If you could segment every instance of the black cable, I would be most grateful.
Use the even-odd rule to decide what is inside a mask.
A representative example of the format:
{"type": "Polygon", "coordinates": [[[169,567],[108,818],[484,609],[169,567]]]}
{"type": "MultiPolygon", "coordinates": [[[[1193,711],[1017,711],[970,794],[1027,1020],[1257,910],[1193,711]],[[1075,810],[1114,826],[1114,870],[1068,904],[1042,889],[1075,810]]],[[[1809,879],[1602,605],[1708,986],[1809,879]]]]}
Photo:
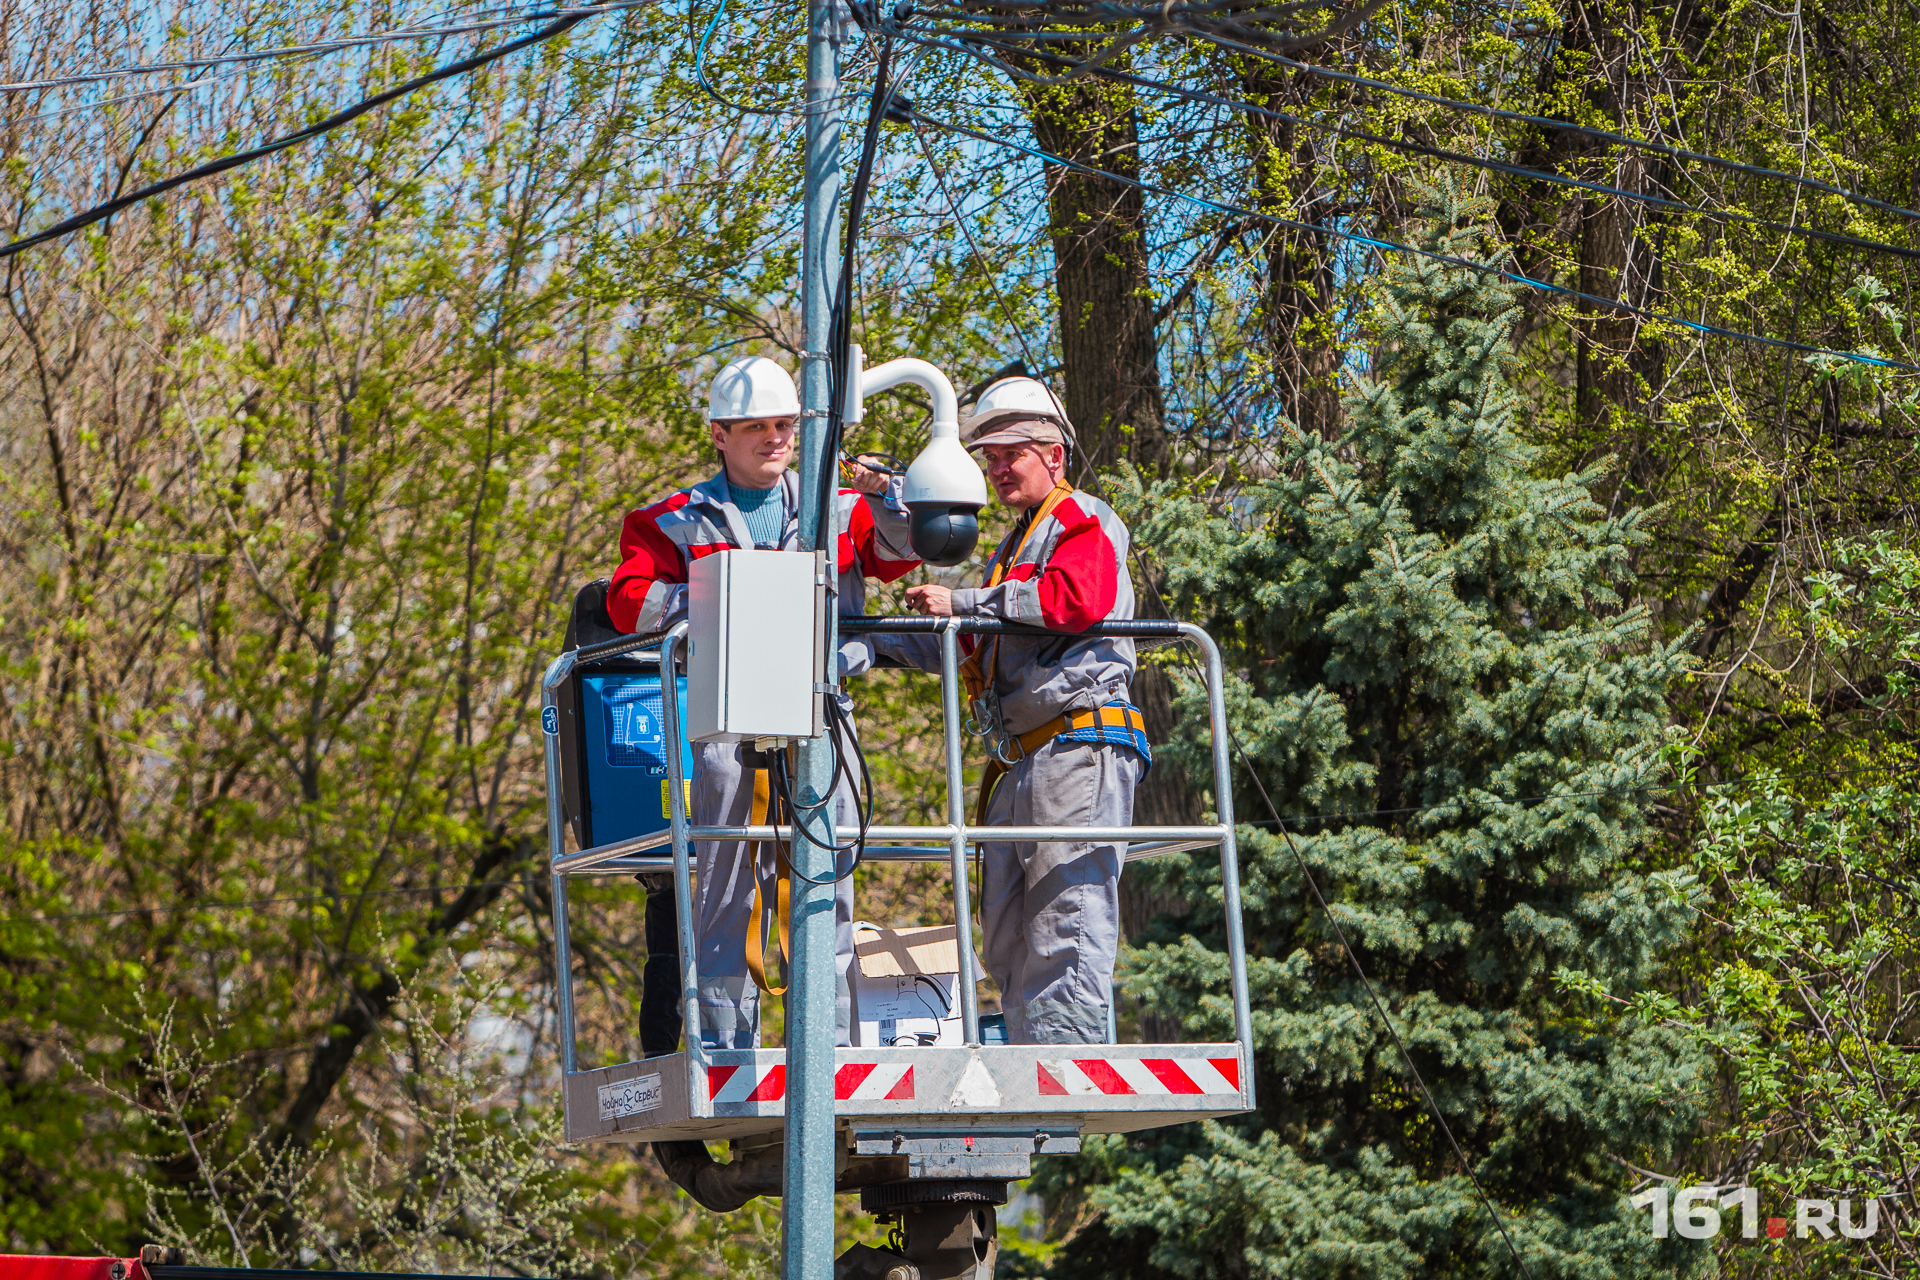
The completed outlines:
{"type": "MultiPolygon", "coordinates": [[[[1030,52],[1023,56],[1061,66],[1086,65],[1089,74],[1109,81],[1292,124],[1401,152],[1578,190],[1727,223],[1747,225],[1785,235],[1806,237],[1853,248],[1920,260],[1920,249],[1719,209],[1703,207],[1656,194],[1635,191],[1506,162],[1313,119],[1100,66],[1079,63],[1057,54],[1030,52]]],[[[1017,78],[1037,81],[1041,79],[999,58],[977,54],[981,61],[1017,78]]],[[[974,36],[970,39],[1009,53],[1004,44],[992,37],[974,36]]]]}
{"type": "MultiPolygon", "coordinates": [[[[1815,179],[1563,120],[1529,114],[1436,95],[1357,74],[1298,61],[1279,52],[1245,44],[1203,24],[1167,25],[1165,35],[1198,37],[1224,49],[1283,65],[1302,73],[1390,93],[1433,105],[1496,119],[1579,136],[1764,179],[1779,181],[1832,195],[1911,220],[1920,220],[1920,212],[1815,179]]],[[[999,39],[1034,39],[1049,36],[1085,38],[1088,33],[999,31],[992,32],[999,39]]],[[[957,38],[981,38],[985,33],[968,29],[934,28],[932,33],[957,38]]],[[[1127,16],[1132,19],[1159,17],[1158,11],[1134,10],[1127,16]]],[[[993,21],[986,15],[965,14],[972,21],[993,21]]],[[[944,11],[929,11],[928,17],[945,17],[944,11]]],[[[1169,17],[1182,17],[1181,10],[1170,10],[1169,17]]]]}
{"type": "MultiPolygon", "coordinates": [[[[792,837],[776,838],[775,843],[789,849],[789,873],[796,880],[814,887],[837,885],[852,875],[863,862],[874,809],[872,780],[863,751],[853,730],[850,718],[835,698],[828,701],[829,735],[835,759],[832,780],[821,800],[800,805],[793,797],[793,781],[786,772],[785,751],[769,753],[769,770],[773,784],[771,801],[777,802],[779,813],[769,813],[771,825],[788,827],[808,843],[832,854],[837,862],[838,855],[851,852],[854,856],[846,871],[820,879],[800,872],[791,856],[792,837]],[[856,806],[858,833],[851,839],[842,843],[836,837],[826,840],[816,837],[799,815],[813,816],[837,800],[841,779],[865,802],[856,806]],[[843,734],[860,762],[861,780],[856,783],[841,744],[843,734]]],[[[838,826],[829,814],[829,826],[838,826]]]]}
{"type": "MultiPolygon", "coordinates": [[[[849,196],[849,205],[841,267],[830,314],[828,348],[829,400],[824,460],[820,473],[814,545],[828,546],[827,531],[833,527],[833,504],[837,490],[837,464],[843,445],[847,379],[851,361],[852,293],[856,277],[859,236],[878,146],[880,126],[894,100],[899,85],[891,80],[892,37],[883,35],[861,150],[849,196]]],[[[829,554],[837,558],[837,547],[828,547],[829,554]]]]}
{"type": "Polygon", "coordinates": [[[1300,62],[1277,52],[1246,45],[1209,33],[1207,39],[1222,47],[1284,65],[1306,74],[1372,88],[1432,104],[1554,131],[1565,132],[1756,177],[1782,181],[1835,196],[1908,219],[1920,220],[1920,212],[1814,179],[1582,125],[1434,95],[1347,72],[1300,62]]]}
{"type": "MultiPolygon", "coordinates": [[[[873,820],[875,791],[863,746],[855,732],[851,717],[835,698],[830,703],[830,718],[837,719],[840,731],[851,745],[860,765],[861,779],[855,795],[864,797],[864,804],[860,811],[860,832],[855,853],[855,867],[864,860],[866,844],[873,820]]],[[[846,778],[850,787],[855,785],[849,770],[846,778]]]]}
{"type": "Polygon", "coordinates": [[[883,475],[903,475],[908,464],[896,456],[881,450],[862,450],[855,458],[843,459],[843,464],[856,460],[860,465],[883,475]]]}
{"type": "MultiPolygon", "coordinates": [[[[20,92],[175,71],[191,71],[218,65],[253,62],[339,51],[369,45],[426,39],[438,39],[563,16],[590,14],[652,5],[658,0],[611,0],[605,3],[573,6],[562,9],[545,8],[509,17],[437,27],[417,27],[233,54],[216,54],[168,63],[140,64],[41,79],[0,83],[0,93],[20,92]]],[[[162,94],[180,85],[151,91],[162,94]]],[[[477,12],[502,12],[484,9],[477,12]]]]}
{"type": "MultiPolygon", "coordinates": [[[[1307,883],[1354,970],[1365,988],[1377,1014],[1387,1030],[1427,1104],[1428,1109],[1446,1137],[1456,1156],[1462,1170],[1466,1174],[1501,1234],[1522,1274],[1531,1280],[1531,1274],[1500,1212],[1480,1181],[1394,1025],[1350,942],[1306,864],[1291,833],[1287,829],[1257,772],[1249,754],[1228,725],[1229,738],[1266,803],[1276,827],[1287,842],[1302,876],[1307,883]]],[[[1173,616],[1155,584],[1154,591],[1168,617],[1173,616]]],[[[987,265],[969,236],[969,243],[984,269],[987,265]]],[[[958,220],[959,214],[949,197],[950,210],[958,220]]],[[[1025,347],[1026,342],[1016,323],[1016,333],[1025,347]]],[[[917,134],[917,121],[924,118],[914,113],[917,134]]]]}
{"type": "Polygon", "coordinates": [[[1536,279],[1489,264],[1321,224],[1309,223],[1245,208],[1118,174],[976,129],[924,115],[916,110],[913,117],[930,125],[1022,153],[1043,161],[1157,195],[1183,200],[1213,210],[1282,227],[1340,239],[1392,253],[1402,253],[1504,279],[1532,288],[1585,302],[1610,311],[1658,323],[1674,324],[1706,336],[1724,337],[1800,354],[1822,356],[1892,370],[1920,373],[1920,364],[1834,349],[1712,325],[1536,279]]]}
{"type": "MultiPolygon", "coordinates": [[[[1036,377],[1040,374],[1027,374],[1026,368],[1037,369],[1040,363],[1022,328],[1017,321],[969,228],[948,185],[943,171],[937,162],[916,117],[911,123],[915,138],[934,175],[951,214],[966,240],[976,260],[981,266],[998,305],[1008,321],[1028,363],[1022,370],[1023,375],[1036,377]]],[[[976,396],[986,389],[982,386],[975,391],[976,396]]]]}
{"type": "MultiPolygon", "coordinates": [[[[1291,16],[1325,7],[1324,0],[1292,0],[1288,3],[1273,5],[1261,0],[1244,3],[1240,0],[1211,0],[1196,4],[1151,4],[1131,6],[1097,0],[1084,5],[1050,5],[1046,11],[1055,18],[1092,22],[1134,22],[1156,20],[1164,22],[1220,13],[1232,13],[1255,20],[1291,16]]],[[[921,16],[949,20],[1031,24],[1033,11],[1031,2],[1004,4],[1005,13],[995,12],[990,4],[958,9],[935,6],[919,11],[921,16]]]]}
{"type": "MultiPolygon", "coordinates": [[[[1322,0],[1308,0],[1276,6],[1264,3],[1243,4],[1236,0],[1214,0],[1201,4],[1153,4],[1134,6],[1106,3],[1096,3],[1074,6],[1052,5],[1047,11],[1053,18],[1092,22],[1173,22],[1194,17],[1226,12],[1254,19],[1288,16],[1325,7],[1322,0]]],[[[1007,4],[1008,13],[996,13],[984,8],[957,9],[934,6],[918,11],[918,15],[935,20],[1030,25],[1033,20],[1033,6],[1024,4],[1007,4]]]]}
{"type": "MultiPolygon", "coordinates": [[[[1376,1013],[1389,1032],[1403,1061],[1417,1084],[1430,1112],[1446,1137],[1460,1164],[1498,1228],[1523,1276],[1531,1280],[1531,1274],[1503,1218],[1451,1130],[1419,1070],[1328,902],[1306,864],[1291,834],[1281,828],[1298,867],[1367,993],[1376,1013]]],[[[1280,821],[1277,809],[1252,764],[1251,758],[1228,725],[1229,736],[1275,821],[1280,821]]]]}
{"type": "Polygon", "coordinates": [[[696,81],[704,92],[716,102],[728,108],[745,114],[778,116],[800,114],[795,108],[763,108],[750,106],[726,97],[710,83],[705,70],[705,61],[708,47],[726,10],[729,0],[721,0],[696,46],[694,64],[696,81]]]}
{"type": "Polygon", "coordinates": [[[529,46],[547,41],[594,15],[583,13],[565,17],[530,35],[448,65],[379,93],[304,129],[247,151],[211,161],[188,171],[121,196],[36,233],[0,247],[0,260],[51,240],[60,238],[112,216],[121,210],[191,182],[222,173],[328,133],[385,104],[433,83],[472,71],[529,46]]]}

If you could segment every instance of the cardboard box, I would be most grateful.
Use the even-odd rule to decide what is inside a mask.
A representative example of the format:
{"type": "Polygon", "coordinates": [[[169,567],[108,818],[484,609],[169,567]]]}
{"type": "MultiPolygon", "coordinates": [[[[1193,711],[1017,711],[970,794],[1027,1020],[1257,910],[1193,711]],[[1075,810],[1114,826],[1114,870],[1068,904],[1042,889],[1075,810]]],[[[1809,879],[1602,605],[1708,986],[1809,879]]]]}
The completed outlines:
{"type": "MultiPolygon", "coordinates": [[[[855,964],[849,975],[852,1000],[852,1041],[858,1047],[935,1044],[956,1045],[964,1044],[959,997],[959,955],[954,925],[893,930],[858,921],[854,927],[855,964]]],[[[976,958],[976,977],[983,972],[976,958]]]]}

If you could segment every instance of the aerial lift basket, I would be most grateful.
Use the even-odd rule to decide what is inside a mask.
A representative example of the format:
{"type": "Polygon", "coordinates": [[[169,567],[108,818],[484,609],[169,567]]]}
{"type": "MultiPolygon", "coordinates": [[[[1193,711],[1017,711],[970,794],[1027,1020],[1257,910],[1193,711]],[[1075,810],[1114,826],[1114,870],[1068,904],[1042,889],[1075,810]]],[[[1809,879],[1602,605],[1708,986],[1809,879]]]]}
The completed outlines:
{"type": "MultiPolygon", "coordinates": [[[[1126,1132],[1245,1112],[1254,1106],[1249,1005],[1220,652],[1203,630],[1187,623],[1137,620],[1096,625],[1080,635],[1192,644],[1204,657],[1217,822],[1191,825],[1113,827],[984,827],[968,823],[962,782],[960,635],[1050,636],[1056,634],[986,618],[841,618],[843,633],[936,632],[940,640],[947,822],[943,825],[869,827],[866,858],[948,862],[956,921],[971,919],[965,859],[974,840],[1125,841],[1128,861],[1207,847],[1219,847],[1235,1039],[1225,1043],[1036,1045],[983,1044],[972,946],[959,946],[963,1044],[838,1049],[834,1108],[850,1157],[885,1156],[905,1178],[1018,1178],[1029,1176],[1031,1155],[1077,1151],[1084,1134],[1126,1132]]],[[[666,804],[667,827],[567,851],[566,830],[585,843],[576,814],[592,810],[579,711],[591,671],[616,665],[655,673],[666,744],[683,741],[681,688],[656,673],[679,669],[686,623],[660,635],[620,637],[574,648],[554,660],[542,682],[560,1043],[564,1076],[565,1132],[568,1141],[632,1143],[682,1139],[768,1140],[784,1126],[787,1054],[783,1049],[717,1050],[699,1044],[691,883],[692,847],[700,841],[789,839],[790,827],[691,825],[686,806],[686,760],[681,750],[658,751],[667,776],[647,789],[666,804]],[[679,1053],[587,1070],[578,1065],[566,887],[574,876],[671,871],[678,908],[682,999],[687,1048],[679,1053]]]]}

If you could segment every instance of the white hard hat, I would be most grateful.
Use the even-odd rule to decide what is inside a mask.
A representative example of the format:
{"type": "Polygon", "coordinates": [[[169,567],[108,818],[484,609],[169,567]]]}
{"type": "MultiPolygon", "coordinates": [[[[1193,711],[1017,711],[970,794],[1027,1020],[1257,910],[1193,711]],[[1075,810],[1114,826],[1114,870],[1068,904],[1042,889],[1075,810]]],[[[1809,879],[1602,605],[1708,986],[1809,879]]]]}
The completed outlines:
{"type": "Polygon", "coordinates": [[[1059,399],[1044,384],[1030,377],[1003,378],[989,386],[978,398],[960,433],[967,449],[1015,442],[1060,443],[1077,448],[1074,430],[1059,399]]]}
{"type": "Polygon", "coordinates": [[[802,412],[793,378],[779,365],[766,357],[750,356],[728,363],[715,378],[708,393],[708,418],[715,421],[795,416],[802,412]]]}

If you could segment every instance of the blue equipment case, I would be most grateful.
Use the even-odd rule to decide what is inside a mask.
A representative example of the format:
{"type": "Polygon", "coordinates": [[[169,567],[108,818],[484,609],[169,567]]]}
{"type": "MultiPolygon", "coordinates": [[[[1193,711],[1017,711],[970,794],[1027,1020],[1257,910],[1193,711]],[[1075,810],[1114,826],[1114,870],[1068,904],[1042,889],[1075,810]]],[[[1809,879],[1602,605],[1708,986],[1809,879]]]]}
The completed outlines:
{"type": "MultiPolygon", "coordinates": [[[[668,783],[662,689],[658,668],[637,670],[590,668],[577,677],[580,714],[578,750],[585,782],[579,837],[583,847],[593,847],[664,830],[669,826],[668,783]]],[[[683,736],[679,744],[684,778],[692,776],[692,748],[683,736]]],[[[686,676],[675,677],[685,706],[686,676]]]]}

